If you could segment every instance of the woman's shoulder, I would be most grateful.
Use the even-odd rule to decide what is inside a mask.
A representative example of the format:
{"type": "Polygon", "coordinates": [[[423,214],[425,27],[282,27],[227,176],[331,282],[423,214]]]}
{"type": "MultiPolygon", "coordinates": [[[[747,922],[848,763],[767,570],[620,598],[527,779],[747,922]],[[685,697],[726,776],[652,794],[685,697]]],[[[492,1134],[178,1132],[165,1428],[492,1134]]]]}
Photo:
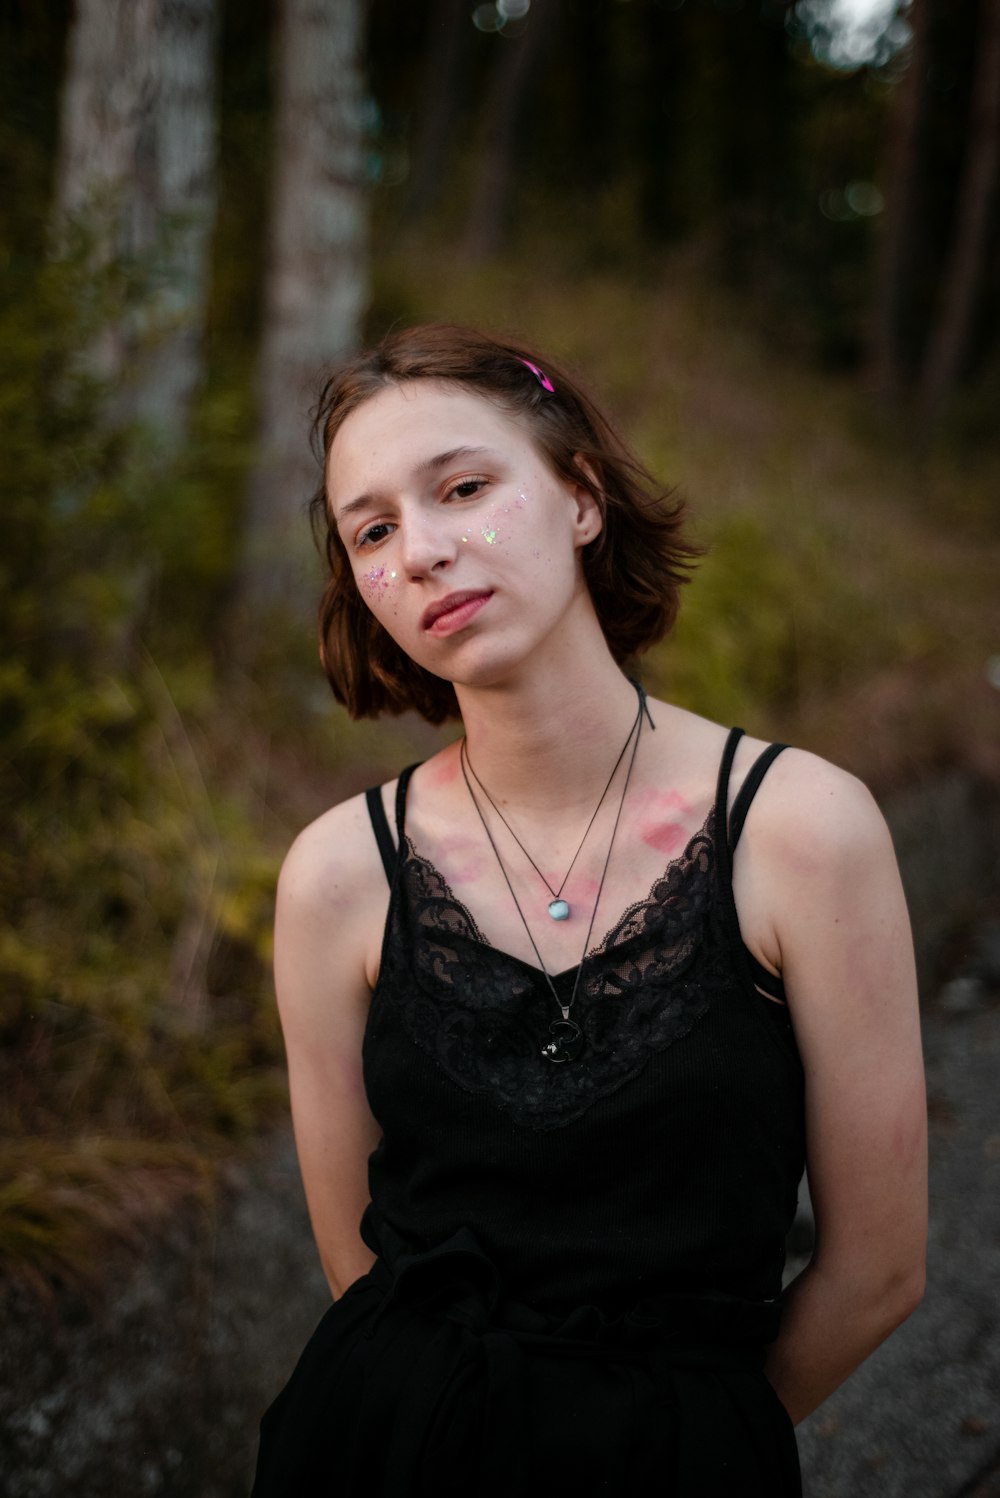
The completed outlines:
{"type": "MultiPolygon", "coordinates": [[[[868,787],[852,773],[806,749],[786,744],[770,765],[753,798],[747,818],[747,834],[756,841],[772,843],[779,854],[790,845],[800,850],[807,845],[816,853],[825,856],[872,839],[881,840],[886,836],[884,820],[868,787]]],[[[664,737],[664,753],[671,737],[706,766],[705,776],[716,776],[732,728],[668,704],[653,703],[654,718],[669,730],[664,737]]],[[[728,800],[731,807],[754,765],[771,746],[771,740],[744,731],[736,744],[730,775],[728,800]]]]}
{"type": "MultiPolygon", "coordinates": [[[[745,837],[761,856],[794,880],[817,875],[836,882],[851,877],[861,860],[894,865],[895,857],[887,824],[870,790],[857,776],[813,752],[794,746],[785,746],[770,765],[753,798],[746,820],[745,837]]],[[[760,754],[768,747],[767,741],[749,740],[737,760],[736,794],[760,754]]]]}
{"type": "MultiPolygon", "coordinates": [[[[293,911],[304,916],[328,917],[334,909],[343,916],[351,906],[355,908],[386,888],[386,874],[373,827],[365,793],[359,793],[329,808],[304,828],[294,840],[283,860],[278,883],[278,910],[293,911]]],[[[384,806],[391,807],[396,781],[391,781],[381,788],[384,806]]]]}
{"type": "Polygon", "coordinates": [[[759,792],[758,823],[767,826],[774,838],[799,845],[808,840],[819,850],[831,852],[848,848],[885,831],[884,819],[870,790],[857,776],[810,751],[792,745],[783,749],[769,769],[759,792]]]}

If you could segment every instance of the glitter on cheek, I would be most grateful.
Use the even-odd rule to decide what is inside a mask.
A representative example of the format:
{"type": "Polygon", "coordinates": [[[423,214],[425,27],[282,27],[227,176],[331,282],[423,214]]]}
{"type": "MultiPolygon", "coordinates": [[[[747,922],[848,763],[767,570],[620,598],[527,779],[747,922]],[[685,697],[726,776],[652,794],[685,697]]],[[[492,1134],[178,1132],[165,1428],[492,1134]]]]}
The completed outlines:
{"type": "Polygon", "coordinates": [[[377,595],[379,584],[384,577],[385,567],[375,567],[361,576],[361,583],[362,589],[366,594],[377,595]]]}
{"type": "Polygon", "coordinates": [[[488,525],[483,527],[482,534],[487,543],[491,545],[495,544],[497,537],[497,533],[496,529],[488,525]]]}
{"type": "Polygon", "coordinates": [[[396,569],[387,572],[386,566],[376,566],[361,575],[359,579],[359,587],[369,605],[374,607],[380,599],[386,598],[392,585],[396,582],[399,576],[396,569]]]}

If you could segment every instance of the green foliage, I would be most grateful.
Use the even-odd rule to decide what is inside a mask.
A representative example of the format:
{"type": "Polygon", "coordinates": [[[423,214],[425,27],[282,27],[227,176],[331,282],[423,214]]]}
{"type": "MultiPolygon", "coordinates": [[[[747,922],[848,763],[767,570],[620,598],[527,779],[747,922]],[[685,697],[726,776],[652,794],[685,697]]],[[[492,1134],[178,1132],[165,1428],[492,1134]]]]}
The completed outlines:
{"type": "Polygon", "coordinates": [[[202,1193],[219,1150],[255,1132],[284,1099],[280,1037],[266,970],[275,860],[249,816],[246,796],[215,772],[237,742],[252,749],[253,728],[232,699],[219,710],[207,630],[230,578],[235,508],[249,449],[235,440],[247,417],[237,395],[210,391],[183,456],[172,460],[153,434],[114,416],[123,392],[97,376],[103,339],[148,297],[147,267],[100,262],[82,231],[60,260],[15,263],[11,296],[0,313],[0,414],[8,439],[2,489],[7,541],[0,557],[0,795],[10,810],[0,861],[0,897],[6,920],[0,940],[0,1120],[8,1145],[0,1201],[0,1267],[35,1279],[84,1275],[109,1236],[131,1241],[153,1206],[202,1193]]]}
{"type": "Polygon", "coordinates": [[[32,1190],[23,1195],[17,1175],[1,1204],[0,1255],[15,1272],[76,1251],[120,1211],[128,1216],[137,1185],[129,1169],[88,1177],[91,1155],[74,1156],[74,1191],[57,1190],[50,1173],[78,1133],[102,1132],[115,1147],[128,1145],[137,1171],[158,1179],[177,1196],[201,1188],[202,1166],[223,1144],[252,1135],[284,1102],[280,1037],[265,965],[277,859],[264,853],[241,805],[206,787],[190,746],[178,751],[179,718],[163,714],[161,685],[150,668],[127,677],[75,682],[59,670],[43,682],[7,672],[3,708],[20,731],[5,743],[3,770],[14,808],[0,867],[0,898],[11,922],[0,941],[0,1084],[3,1133],[36,1139],[37,1152],[25,1144],[32,1190]],[[31,1253],[39,1196],[45,1199],[46,1252],[40,1261],[31,1253]]]}
{"type": "Polygon", "coordinates": [[[656,673],[670,699],[718,721],[762,724],[788,722],[812,696],[832,693],[905,649],[908,642],[897,618],[887,615],[878,597],[866,589],[856,570],[847,565],[853,546],[841,526],[778,511],[768,515],[756,510],[723,516],[713,530],[710,550],[685,594],[679,621],[668,643],[654,656],[656,673]]]}

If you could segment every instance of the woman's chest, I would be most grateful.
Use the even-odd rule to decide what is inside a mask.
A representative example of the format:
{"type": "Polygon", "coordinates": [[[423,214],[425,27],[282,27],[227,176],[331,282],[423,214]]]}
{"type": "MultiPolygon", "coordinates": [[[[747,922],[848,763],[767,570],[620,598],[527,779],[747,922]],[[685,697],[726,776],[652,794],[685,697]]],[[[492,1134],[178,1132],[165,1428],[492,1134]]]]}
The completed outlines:
{"type": "Polygon", "coordinates": [[[552,975],[578,967],[588,954],[606,947],[631,912],[642,906],[679,896],[684,885],[704,874],[710,853],[709,807],[678,806],[671,802],[647,815],[635,808],[615,835],[614,827],[598,827],[575,849],[569,841],[550,849],[538,835],[529,843],[526,828],[511,834],[501,826],[490,839],[472,829],[414,828],[410,836],[409,851],[436,873],[448,898],[461,908],[470,928],[492,948],[552,975]]]}

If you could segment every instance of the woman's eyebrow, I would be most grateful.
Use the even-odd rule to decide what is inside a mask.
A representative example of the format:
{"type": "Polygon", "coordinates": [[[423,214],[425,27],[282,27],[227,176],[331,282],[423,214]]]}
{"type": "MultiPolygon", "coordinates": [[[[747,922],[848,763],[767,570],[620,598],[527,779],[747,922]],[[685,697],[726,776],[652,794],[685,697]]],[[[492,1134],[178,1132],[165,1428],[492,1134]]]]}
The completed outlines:
{"type": "Polygon", "coordinates": [[[458,446],[426,460],[418,466],[417,473],[424,474],[435,471],[450,464],[456,460],[490,453],[490,450],[482,446],[458,446]]]}
{"type": "MultiPolygon", "coordinates": [[[[425,460],[418,464],[414,471],[417,476],[422,477],[433,473],[459,459],[475,456],[490,454],[491,450],[481,446],[471,446],[463,445],[448,450],[425,460]]],[[[366,491],[340,508],[335,514],[338,524],[349,515],[378,502],[378,495],[372,491],[366,491]]]]}

